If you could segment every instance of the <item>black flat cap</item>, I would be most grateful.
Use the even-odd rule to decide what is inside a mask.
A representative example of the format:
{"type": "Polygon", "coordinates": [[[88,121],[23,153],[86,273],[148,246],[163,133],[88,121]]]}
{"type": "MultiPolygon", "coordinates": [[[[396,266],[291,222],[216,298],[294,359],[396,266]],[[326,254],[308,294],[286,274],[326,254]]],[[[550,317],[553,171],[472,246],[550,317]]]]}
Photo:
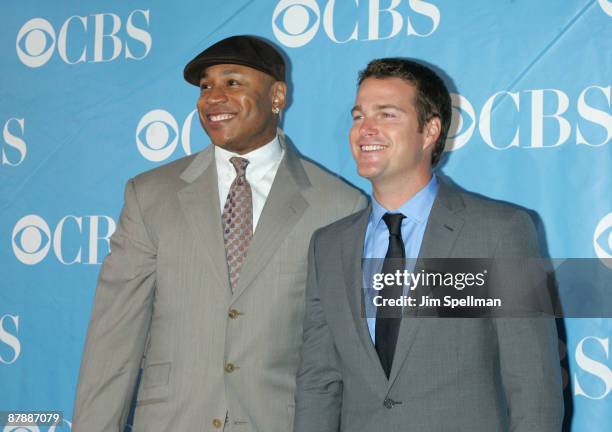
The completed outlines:
{"type": "Polygon", "coordinates": [[[186,81],[194,85],[199,86],[200,78],[203,71],[210,66],[220,64],[236,64],[250,67],[266,73],[279,81],[285,81],[285,64],[283,59],[279,52],[269,43],[257,37],[245,35],[234,36],[221,40],[203,51],[199,54],[186,65],[184,69],[184,77],[186,81]]]}

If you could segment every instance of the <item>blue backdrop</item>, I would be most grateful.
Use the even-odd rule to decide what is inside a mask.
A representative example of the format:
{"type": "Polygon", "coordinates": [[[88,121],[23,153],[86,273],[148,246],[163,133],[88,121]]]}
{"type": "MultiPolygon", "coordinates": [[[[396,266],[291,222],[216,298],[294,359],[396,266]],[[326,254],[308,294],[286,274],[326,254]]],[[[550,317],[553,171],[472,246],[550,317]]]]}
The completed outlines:
{"type": "MultiPolygon", "coordinates": [[[[282,126],[299,150],[367,191],[370,185],[357,176],[347,140],[358,72],[374,57],[401,56],[421,59],[440,68],[454,96],[453,129],[441,170],[464,188],[530,208],[540,216],[540,237],[550,258],[612,258],[612,0],[499,0],[447,1],[439,0],[256,0],[164,2],[160,0],[39,2],[31,0],[8,0],[1,3],[0,52],[1,75],[0,100],[0,268],[0,410],[60,410],[66,418],[58,427],[3,428],[3,432],[68,431],[82,348],[99,269],[121,208],[124,182],[138,173],[204,148],[209,143],[194,112],[199,90],[183,81],[182,70],[187,60],[217,40],[235,34],[256,34],[271,40],[286,53],[289,63],[290,102],[282,126]]],[[[560,323],[569,431],[612,431],[612,319],[567,319],[560,323]]]]}

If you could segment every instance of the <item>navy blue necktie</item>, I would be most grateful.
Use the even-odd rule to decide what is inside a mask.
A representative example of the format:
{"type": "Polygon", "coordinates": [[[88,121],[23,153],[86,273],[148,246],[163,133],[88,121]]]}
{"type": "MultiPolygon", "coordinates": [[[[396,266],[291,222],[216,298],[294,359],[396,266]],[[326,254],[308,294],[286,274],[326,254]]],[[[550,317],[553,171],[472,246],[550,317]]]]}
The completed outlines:
{"type": "MultiPolygon", "coordinates": [[[[401,321],[401,308],[394,306],[378,306],[376,315],[375,336],[375,348],[387,378],[389,377],[391,369],[401,321]]],[[[404,271],[404,265],[405,251],[401,231],[401,226],[402,220],[406,217],[402,214],[395,214],[387,213],[382,217],[389,230],[389,244],[383,265],[382,274],[390,273],[395,274],[397,270],[404,271]]],[[[403,292],[403,286],[394,285],[384,286],[380,293],[383,299],[398,298],[402,296],[403,292]]]]}

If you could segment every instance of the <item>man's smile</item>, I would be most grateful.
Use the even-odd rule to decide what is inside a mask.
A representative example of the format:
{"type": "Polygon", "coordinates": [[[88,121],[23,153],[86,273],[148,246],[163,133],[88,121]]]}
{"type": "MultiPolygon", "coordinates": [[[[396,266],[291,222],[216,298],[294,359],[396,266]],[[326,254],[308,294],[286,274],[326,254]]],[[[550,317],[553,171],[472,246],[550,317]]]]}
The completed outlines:
{"type": "Polygon", "coordinates": [[[381,151],[387,148],[386,147],[386,146],[375,144],[362,144],[364,145],[359,145],[360,150],[363,152],[368,152],[381,151]]]}
{"type": "Polygon", "coordinates": [[[237,115],[234,113],[209,113],[211,114],[206,114],[206,118],[212,123],[215,123],[227,121],[232,119],[237,115]]]}

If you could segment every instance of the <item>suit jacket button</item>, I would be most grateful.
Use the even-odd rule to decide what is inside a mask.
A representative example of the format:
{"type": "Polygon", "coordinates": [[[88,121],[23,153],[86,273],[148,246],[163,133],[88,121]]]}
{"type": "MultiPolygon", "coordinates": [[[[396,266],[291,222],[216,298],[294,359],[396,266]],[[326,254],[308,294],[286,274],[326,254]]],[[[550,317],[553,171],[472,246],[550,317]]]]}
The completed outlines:
{"type": "Polygon", "coordinates": [[[241,314],[240,313],[238,310],[234,309],[230,309],[228,313],[229,318],[234,319],[239,318],[237,317],[241,314]]]}
{"type": "Polygon", "coordinates": [[[231,363],[227,363],[224,368],[227,373],[230,373],[234,371],[235,370],[235,366],[231,363]]]}
{"type": "Polygon", "coordinates": [[[394,405],[393,401],[391,399],[387,398],[386,398],[383,403],[383,406],[388,409],[392,409],[394,405]]]}
{"type": "Polygon", "coordinates": [[[214,418],[212,422],[213,427],[219,429],[223,424],[221,420],[217,418],[214,418]]]}

